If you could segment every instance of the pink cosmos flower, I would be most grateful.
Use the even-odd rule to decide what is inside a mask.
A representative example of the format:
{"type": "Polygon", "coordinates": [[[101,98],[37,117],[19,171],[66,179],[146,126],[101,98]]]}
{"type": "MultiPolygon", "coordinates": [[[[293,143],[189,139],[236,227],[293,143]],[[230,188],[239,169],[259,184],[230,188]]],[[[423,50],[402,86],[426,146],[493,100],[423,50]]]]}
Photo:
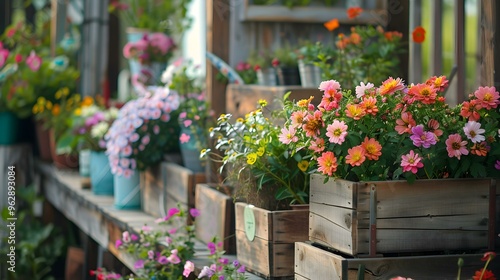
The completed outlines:
{"type": "Polygon", "coordinates": [[[34,72],[38,71],[42,63],[42,58],[36,54],[34,50],[33,49],[30,53],[30,54],[26,59],[26,63],[30,69],[34,72]]]}
{"type": "Polygon", "coordinates": [[[338,164],[337,163],[337,159],[333,153],[334,152],[328,151],[324,153],[317,159],[319,168],[318,169],[319,172],[321,172],[326,175],[330,176],[334,175],[333,174],[337,169],[338,164]]]}
{"type": "Polygon", "coordinates": [[[295,135],[296,131],[295,127],[292,126],[288,128],[284,127],[283,127],[279,136],[279,141],[287,145],[291,143],[292,142],[296,142],[298,141],[298,137],[295,135]]]}
{"type": "Polygon", "coordinates": [[[299,126],[303,124],[304,119],[306,116],[306,112],[304,111],[297,111],[293,112],[290,119],[291,119],[291,122],[292,126],[299,126]]]}
{"type": "Polygon", "coordinates": [[[183,275],[187,278],[195,269],[195,266],[193,262],[192,264],[192,262],[188,260],[185,264],[184,267],[183,275]]]}
{"type": "Polygon", "coordinates": [[[189,142],[190,138],[190,136],[184,133],[182,133],[179,139],[180,139],[180,143],[184,144],[185,143],[189,142]]]}
{"type": "Polygon", "coordinates": [[[485,136],[481,135],[485,132],[485,130],[480,128],[481,124],[477,122],[473,121],[468,121],[463,129],[464,132],[467,137],[471,142],[476,143],[481,142],[485,140],[485,136]]]}
{"type": "Polygon", "coordinates": [[[390,77],[386,80],[385,80],[379,88],[379,93],[382,95],[390,95],[395,93],[396,91],[403,90],[405,87],[403,80],[400,78],[395,79],[391,77],[390,77]]]}
{"type": "Polygon", "coordinates": [[[500,96],[498,91],[496,91],[495,87],[479,87],[474,93],[474,95],[478,100],[481,107],[486,109],[489,110],[493,108],[497,108],[498,104],[500,103],[499,98],[500,100],[500,96]]]}
{"type": "Polygon", "coordinates": [[[422,158],[412,150],[407,154],[406,155],[402,155],[402,158],[401,167],[403,167],[403,171],[405,172],[409,171],[415,174],[418,172],[418,168],[422,168],[423,167],[423,163],[421,162],[422,158]]]}
{"type": "Polygon", "coordinates": [[[325,147],[325,142],[323,138],[315,138],[317,139],[313,139],[310,143],[309,149],[315,152],[316,153],[320,153],[324,151],[325,147]]]}
{"type": "Polygon", "coordinates": [[[435,145],[437,141],[435,136],[432,132],[428,132],[423,130],[423,125],[420,125],[416,126],[411,129],[412,133],[412,137],[411,135],[410,138],[413,142],[413,144],[417,147],[421,147],[428,148],[432,145],[435,145]]]}
{"type": "Polygon", "coordinates": [[[178,250],[176,249],[172,250],[171,249],[171,254],[167,259],[170,263],[177,264],[181,262],[181,261],[177,254],[178,254],[178,250]]]}
{"type": "Polygon", "coordinates": [[[416,122],[413,118],[411,113],[407,112],[403,112],[401,115],[401,119],[396,120],[396,124],[395,129],[398,133],[399,134],[410,133],[412,128],[416,126],[416,122]]]}
{"type": "Polygon", "coordinates": [[[184,127],[186,127],[186,128],[190,126],[191,125],[193,121],[191,120],[184,120],[183,123],[184,127]]]}
{"type": "Polygon", "coordinates": [[[326,136],[328,136],[331,143],[340,144],[342,144],[345,140],[346,135],[347,137],[347,132],[348,126],[344,123],[346,122],[342,121],[334,120],[333,123],[328,125],[327,128],[326,136]]]}
{"type": "Polygon", "coordinates": [[[451,134],[445,142],[446,143],[446,147],[448,154],[449,157],[456,157],[460,160],[461,155],[468,155],[469,152],[466,147],[467,143],[467,141],[462,141],[461,135],[457,134],[451,134]]]}
{"type": "Polygon", "coordinates": [[[164,217],[165,222],[166,221],[169,220],[171,217],[181,212],[180,211],[179,209],[174,207],[175,208],[170,208],[167,214],[168,215],[164,217]]]}
{"type": "Polygon", "coordinates": [[[164,265],[169,263],[167,262],[169,262],[167,257],[165,256],[160,256],[157,261],[161,264],[164,265]]]}
{"type": "Polygon", "coordinates": [[[357,99],[358,98],[362,98],[364,96],[366,91],[371,89],[375,86],[374,85],[373,83],[367,83],[365,86],[364,82],[361,82],[359,86],[356,86],[355,90],[357,99]]]}
{"type": "Polygon", "coordinates": [[[122,240],[118,239],[115,241],[115,248],[119,248],[123,243],[122,240]]]}

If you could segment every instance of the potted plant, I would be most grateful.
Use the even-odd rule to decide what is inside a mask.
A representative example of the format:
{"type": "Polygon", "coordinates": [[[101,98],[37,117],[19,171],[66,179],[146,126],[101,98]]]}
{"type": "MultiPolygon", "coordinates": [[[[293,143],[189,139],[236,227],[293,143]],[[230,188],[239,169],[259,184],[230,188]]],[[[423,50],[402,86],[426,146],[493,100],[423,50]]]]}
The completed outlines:
{"type": "MultiPolygon", "coordinates": [[[[282,123],[287,112],[283,111],[281,117],[271,119],[264,115],[267,101],[262,100],[257,110],[247,114],[244,119],[232,120],[230,114],[224,114],[219,117],[216,125],[211,131],[211,135],[216,141],[215,146],[221,155],[221,171],[225,175],[227,184],[236,187],[235,195],[238,202],[235,204],[237,256],[249,269],[270,277],[293,276],[293,242],[307,240],[307,225],[308,209],[290,210],[292,204],[307,204],[309,197],[309,160],[305,150],[299,151],[292,156],[287,144],[280,141],[292,141],[286,136],[292,132],[283,131],[278,123],[282,123]]],[[[212,153],[209,149],[205,153],[212,153]]]]}
{"type": "MultiPolygon", "coordinates": [[[[105,108],[103,102],[102,98],[96,97],[96,101],[89,105],[90,102],[84,103],[79,107],[74,110],[70,117],[66,120],[68,127],[57,143],[57,147],[61,149],[65,149],[71,152],[79,152],[80,162],[80,166],[83,164],[81,158],[88,150],[88,170],[86,174],[82,174],[82,169],[80,175],[89,177],[92,192],[97,195],[113,195],[113,177],[108,159],[105,153],[106,149],[106,144],[104,137],[113,122],[117,118],[118,112],[118,108],[114,107],[105,108]]],[[[86,98],[90,100],[91,96],[86,98]]]]}
{"type": "Polygon", "coordinates": [[[286,45],[280,48],[275,49],[273,53],[272,65],[276,70],[279,85],[300,85],[301,83],[298,68],[298,63],[297,54],[294,49],[288,43],[286,45]]]}
{"type": "Polygon", "coordinates": [[[272,59],[272,54],[270,51],[263,50],[259,51],[252,51],[248,58],[248,62],[253,69],[255,71],[258,85],[273,86],[278,85],[276,70],[271,64],[272,59]]]}
{"type": "Polygon", "coordinates": [[[111,166],[111,171],[115,175],[114,181],[115,208],[140,208],[140,180],[139,171],[143,171],[147,168],[158,163],[162,160],[165,153],[179,151],[179,138],[178,109],[180,102],[178,94],[172,91],[166,87],[156,87],[140,88],[139,98],[128,101],[119,111],[118,116],[111,126],[105,136],[106,144],[106,150],[111,166]]]}
{"type": "Polygon", "coordinates": [[[314,43],[306,40],[298,50],[298,64],[301,83],[302,87],[309,87],[314,88],[318,87],[322,79],[322,71],[320,67],[316,65],[321,61],[319,56],[326,56],[331,51],[319,41],[314,43]]]}
{"type": "Polygon", "coordinates": [[[180,148],[184,166],[197,173],[204,172],[206,163],[204,160],[199,157],[200,151],[208,145],[208,128],[211,126],[212,112],[209,107],[204,90],[202,77],[196,72],[198,68],[192,66],[191,62],[183,62],[179,60],[167,68],[163,76],[163,80],[169,88],[179,94],[180,104],[178,109],[179,113],[180,137],[180,148]]]}
{"type": "Polygon", "coordinates": [[[354,88],[343,88],[339,82],[332,80],[322,82],[319,87],[324,94],[320,104],[316,106],[307,101],[288,103],[286,109],[294,112],[284,126],[287,131],[291,131],[288,146],[292,158],[298,151],[307,151],[311,158],[310,163],[318,174],[311,175],[309,234],[311,240],[352,255],[412,251],[482,249],[489,247],[488,236],[495,235],[494,223],[476,227],[488,214],[490,203],[495,203],[495,197],[490,191],[496,189],[494,178],[500,177],[499,112],[500,96],[494,87],[479,87],[465,102],[453,107],[448,105],[443,94],[449,82],[444,76],[433,76],[424,83],[407,85],[399,78],[390,77],[377,86],[372,83],[361,83],[354,88]],[[424,211],[426,217],[448,216],[436,229],[433,218],[421,218],[424,211]],[[388,235],[398,235],[398,242],[392,242],[388,235]],[[428,233],[424,237],[415,238],[423,229],[428,233]],[[466,222],[461,217],[470,214],[470,220],[466,222]],[[362,220],[361,212],[366,213],[366,220],[362,220]],[[368,233],[369,228],[376,228],[376,232],[368,233]],[[381,221],[389,217],[386,223],[381,221]]]}

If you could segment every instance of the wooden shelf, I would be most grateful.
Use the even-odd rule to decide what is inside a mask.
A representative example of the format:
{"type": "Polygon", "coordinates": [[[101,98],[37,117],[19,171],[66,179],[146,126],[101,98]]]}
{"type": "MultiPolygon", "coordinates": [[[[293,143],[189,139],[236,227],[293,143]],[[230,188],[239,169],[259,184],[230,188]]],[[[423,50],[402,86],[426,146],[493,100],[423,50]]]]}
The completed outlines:
{"type": "Polygon", "coordinates": [[[347,9],[343,7],[308,6],[304,7],[297,7],[289,8],[285,6],[275,5],[254,5],[249,2],[249,0],[246,0],[240,10],[239,16],[241,21],[270,22],[291,22],[314,23],[324,23],[334,18],[338,19],[340,23],[355,24],[372,24],[387,25],[387,14],[384,3],[377,3],[375,8],[366,8],[362,14],[355,19],[349,19],[346,13],[347,9]]]}
{"type": "MultiPolygon", "coordinates": [[[[134,266],[135,259],[131,256],[115,248],[115,241],[121,238],[123,230],[138,233],[143,225],[146,224],[154,229],[159,226],[154,222],[157,218],[140,210],[121,210],[115,209],[113,205],[114,201],[112,196],[95,195],[88,189],[81,189],[81,178],[77,171],[58,169],[51,164],[40,162],[35,163],[35,171],[37,175],[41,177],[40,183],[42,184],[43,193],[48,202],[61,212],[67,219],[71,221],[87,235],[97,242],[102,247],[108,250],[132,271],[135,271],[134,266]]],[[[196,267],[198,273],[204,265],[209,265],[208,250],[204,243],[197,241],[195,244],[195,258],[192,260],[196,267]]],[[[260,280],[264,279],[247,272],[247,279],[252,280],[260,280]]],[[[224,256],[232,260],[236,258],[235,255],[224,256]]]]}

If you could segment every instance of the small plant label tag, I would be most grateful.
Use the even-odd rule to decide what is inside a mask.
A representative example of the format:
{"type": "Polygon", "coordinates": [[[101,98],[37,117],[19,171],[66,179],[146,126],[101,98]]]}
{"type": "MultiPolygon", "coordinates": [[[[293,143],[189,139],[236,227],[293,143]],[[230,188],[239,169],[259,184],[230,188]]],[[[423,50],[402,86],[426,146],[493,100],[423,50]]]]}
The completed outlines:
{"type": "Polygon", "coordinates": [[[244,210],[244,220],[245,232],[247,237],[249,241],[253,241],[255,237],[255,230],[256,232],[255,223],[255,217],[253,211],[253,205],[247,205],[244,210]]]}

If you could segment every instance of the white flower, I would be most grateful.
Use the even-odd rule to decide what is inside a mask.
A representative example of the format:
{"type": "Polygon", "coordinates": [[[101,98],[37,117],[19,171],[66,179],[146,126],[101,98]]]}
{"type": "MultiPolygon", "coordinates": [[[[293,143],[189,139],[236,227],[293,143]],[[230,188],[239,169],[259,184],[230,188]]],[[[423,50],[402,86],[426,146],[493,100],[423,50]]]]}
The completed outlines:
{"type": "Polygon", "coordinates": [[[107,132],[109,128],[109,124],[105,122],[101,122],[92,127],[91,132],[90,130],[91,137],[100,139],[104,137],[104,136],[107,132]]]}
{"type": "Polygon", "coordinates": [[[476,143],[480,142],[485,140],[485,137],[481,134],[485,132],[485,130],[480,128],[481,124],[477,122],[473,121],[469,121],[465,126],[463,129],[467,137],[471,142],[476,143]]]}
{"type": "Polygon", "coordinates": [[[106,111],[104,116],[105,118],[105,120],[113,120],[117,118],[119,110],[115,107],[111,107],[112,108],[108,108],[110,109],[106,111]]]}
{"type": "Polygon", "coordinates": [[[372,83],[368,83],[365,85],[362,81],[359,86],[356,86],[356,97],[359,98],[363,97],[365,95],[365,91],[374,87],[374,84],[372,83]]]}
{"type": "Polygon", "coordinates": [[[92,116],[99,111],[99,108],[95,105],[92,105],[88,106],[82,107],[81,112],[81,116],[85,118],[92,116]]]}

